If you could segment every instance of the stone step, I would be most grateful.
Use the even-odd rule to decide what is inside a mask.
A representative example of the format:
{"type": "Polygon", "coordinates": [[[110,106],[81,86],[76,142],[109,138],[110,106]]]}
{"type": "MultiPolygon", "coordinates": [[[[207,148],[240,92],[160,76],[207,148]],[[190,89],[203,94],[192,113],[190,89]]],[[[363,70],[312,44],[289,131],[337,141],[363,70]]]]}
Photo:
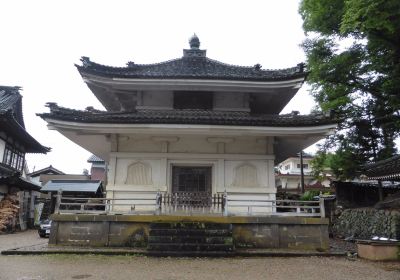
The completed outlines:
{"type": "Polygon", "coordinates": [[[146,255],[148,256],[159,257],[233,257],[237,254],[233,251],[168,251],[162,250],[164,251],[159,251],[153,250],[155,251],[148,251],[146,255]]]}
{"type": "Polygon", "coordinates": [[[150,229],[149,231],[149,235],[152,236],[197,236],[201,237],[208,236],[212,237],[213,236],[217,237],[218,236],[232,236],[232,231],[230,230],[217,230],[211,229],[213,230],[205,229],[150,229]]]}
{"type": "Polygon", "coordinates": [[[212,237],[206,236],[190,236],[186,235],[178,236],[172,235],[174,236],[156,236],[150,235],[148,239],[149,244],[150,243],[187,243],[208,244],[233,244],[233,238],[230,236],[210,236],[212,237]]]}
{"type": "Polygon", "coordinates": [[[214,223],[190,222],[172,222],[170,223],[151,223],[150,225],[150,229],[207,229],[214,230],[212,229],[231,230],[232,228],[232,224],[214,223]]]}
{"type": "Polygon", "coordinates": [[[233,245],[231,244],[207,244],[187,243],[148,243],[147,250],[152,251],[189,251],[193,252],[204,251],[223,251],[230,252],[234,250],[233,245]]]}

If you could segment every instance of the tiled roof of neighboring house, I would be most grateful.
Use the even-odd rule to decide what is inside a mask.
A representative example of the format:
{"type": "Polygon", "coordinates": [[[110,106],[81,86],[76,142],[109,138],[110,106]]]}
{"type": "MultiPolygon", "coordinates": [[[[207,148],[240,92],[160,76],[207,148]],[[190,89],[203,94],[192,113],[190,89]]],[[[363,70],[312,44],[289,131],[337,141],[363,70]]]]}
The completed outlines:
{"type": "Polygon", "coordinates": [[[396,155],[388,159],[365,165],[363,167],[364,174],[370,179],[383,180],[395,180],[399,181],[400,179],[400,155],[396,155]]]}
{"type": "Polygon", "coordinates": [[[266,70],[262,69],[260,64],[249,67],[226,64],[206,57],[206,51],[199,49],[200,43],[196,35],[196,38],[191,37],[190,44],[191,48],[184,50],[183,57],[159,63],[149,64],[137,64],[133,62],[128,62],[126,67],[114,67],[103,65],[93,62],[87,57],[82,57],[82,66],[76,65],[81,75],[86,74],[90,74],[107,77],[118,78],[158,79],[205,79],[262,81],[285,80],[297,78],[304,78],[306,75],[303,64],[299,64],[295,67],[277,70],[266,70]],[[193,39],[197,40],[194,45],[193,39]]]}
{"type": "Polygon", "coordinates": [[[41,189],[41,191],[46,192],[58,192],[56,191],[61,190],[64,192],[76,192],[95,193],[102,190],[102,182],[98,180],[49,180],[41,189]]]}
{"type": "Polygon", "coordinates": [[[59,107],[56,103],[51,103],[47,106],[50,108],[50,113],[37,114],[45,119],[47,118],[59,120],[86,123],[114,123],[137,124],[188,124],[211,125],[259,126],[291,127],[300,126],[310,126],[330,124],[336,123],[338,121],[324,115],[307,115],[287,114],[283,115],[257,114],[252,114],[248,112],[234,111],[218,111],[193,109],[177,110],[158,110],[140,109],[130,112],[112,112],[93,110],[81,111],[59,107]]]}
{"type": "Polygon", "coordinates": [[[28,174],[27,175],[31,176],[29,177],[34,177],[43,174],[55,174],[64,175],[65,173],[55,168],[51,165],[49,166],[44,168],[30,173],[28,174]]]}
{"type": "Polygon", "coordinates": [[[7,110],[9,111],[0,111],[0,129],[7,133],[10,136],[19,141],[25,148],[25,152],[30,153],[48,153],[51,149],[47,147],[43,146],[26,131],[24,127],[18,122],[12,112],[13,111],[7,110]]]}
{"type": "MultiPolygon", "coordinates": [[[[332,184],[335,187],[339,187],[348,188],[352,187],[364,189],[378,189],[379,185],[377,181],[362,181],[352,182],[354,181],[347,182],[337,181],[333,181],[332,184]]],[[[388,189],[400,189],[400,183],[383,182],[381,187],[388,189]]]]}
{"type": "Polygon", "coordinates": [[[23,118],[22,109],[22,97],[19,92],[20,87],[16,87],[0,86],[0,129],[13,138],[22,144],[25,148],[25,152],[32,153],[46,153],[50,151],[50,148],[42,146],[39,142],[34,139],[25,129],[23,118]]]}
{"type": "Polygon", "coordinates": [[[100,158],[93,154],[92,154],[87,161],[87,162],[91,163],[89,162],[104,162],[104,160],[100,158]]]}
{"type": "MultiPolygon", "coordinates": [[[[0,179],[4,177],[7,177],[12,176],[19,173],[19,172],[9,166],[4,164],[1,161],[0,163],[0,179]]],[[[1,158],[0,160],[2,160],[1,158]]]]}
{"type": "Polygon", "coordinates": [[[0,86],[0,113],[5,114],[6,112],[10,112],[21,126],[24,127],[24,124],[22,110],[22,97],[20,93],[19,94],[20,87],[19,87],[0,86]]]}
{"type": "Polygon", "coordinates": [[[0,185],[4,185],[11,186],[24,190],[33,190],[38,191],[40,190],[40,186],[34,183],[29,181],[24,178],[20,177],[19,174],[16,174],[11,176],[5,177],[1,177],[0,175],[0,185]]]}

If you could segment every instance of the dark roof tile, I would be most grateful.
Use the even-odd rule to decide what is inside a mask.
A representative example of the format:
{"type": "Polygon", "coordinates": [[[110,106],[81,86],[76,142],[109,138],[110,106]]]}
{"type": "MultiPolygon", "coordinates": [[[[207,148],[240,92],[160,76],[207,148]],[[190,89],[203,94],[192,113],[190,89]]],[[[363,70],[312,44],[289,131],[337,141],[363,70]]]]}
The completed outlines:
{"type": "Polygon", "coordinates": [[[76,65],[81,75],[86,74],[92,74],[106,77],[129,78],[156,79],[208,79],[231,80],[266,81],[279,80],[284,80],[296,78],[305,77],[304,64],[300,64],[291,68],[275,70],[267,70],[261,69],[261,65],[257,64],[251,67],[232,65],[224,63],[202,56],[184,56],[184,57],[154,64],[136,64],[128,61],[128,67],[115,67],[103,65],[93,62],[87,57],[82,57],[82,66],[76,65]]]}
{"type": "Polygon", "coordinates": [[[86,123],[115,123],[138,124],[187,124],[210,125],[226,125],[249,126],[274,126],[279,127],[311,126],[337,123],[337,120],[321,115],[302,115],[292,114],[280,115],[258,114],[252,114],[248,112],[236,111],[223,111],[201,110],[194,109],[186,110],[152,110],[146,109],[129,112],[111,112],[94,110],[86,111],[81,111],[60,107],[55,104],[50,104],[51,113],[37,114],[45,119],[45,118],[86,123]]]}

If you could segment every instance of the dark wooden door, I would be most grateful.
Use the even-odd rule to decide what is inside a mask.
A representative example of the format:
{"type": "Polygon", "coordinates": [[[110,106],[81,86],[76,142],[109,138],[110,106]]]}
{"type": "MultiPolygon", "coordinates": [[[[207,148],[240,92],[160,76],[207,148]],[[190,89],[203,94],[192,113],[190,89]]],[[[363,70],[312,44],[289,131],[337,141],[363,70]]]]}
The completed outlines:
{"type": "Polygon", "coordinates": [[[173,193],[184,192],[200,192],[211,193],[211,167],[185,167],[173,166],[173,181],[172,186],[173,184],[172,191],[173,193]]]}
{"type": "Polygon", "coordinates": [[[172,192],[174,196],[178,205],[185,206],[203,207],[211,205],[211,180],[212,174],[211,167],[185,167],[173,166],[172,173],[173,173],[172,192]]]}

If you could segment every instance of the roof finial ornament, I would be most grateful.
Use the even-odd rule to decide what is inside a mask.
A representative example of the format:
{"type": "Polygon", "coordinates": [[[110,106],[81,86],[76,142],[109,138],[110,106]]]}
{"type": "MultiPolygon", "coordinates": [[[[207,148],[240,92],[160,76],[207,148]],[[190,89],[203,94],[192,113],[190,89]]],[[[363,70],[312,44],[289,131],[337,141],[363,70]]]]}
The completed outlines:
{"type": "Polygon", "coordinates": [[[192,37],[189,40],[189,44],[191,49],[199,49],[200,45],[200,41],[197,35],[194,33],[192,37]]]}

